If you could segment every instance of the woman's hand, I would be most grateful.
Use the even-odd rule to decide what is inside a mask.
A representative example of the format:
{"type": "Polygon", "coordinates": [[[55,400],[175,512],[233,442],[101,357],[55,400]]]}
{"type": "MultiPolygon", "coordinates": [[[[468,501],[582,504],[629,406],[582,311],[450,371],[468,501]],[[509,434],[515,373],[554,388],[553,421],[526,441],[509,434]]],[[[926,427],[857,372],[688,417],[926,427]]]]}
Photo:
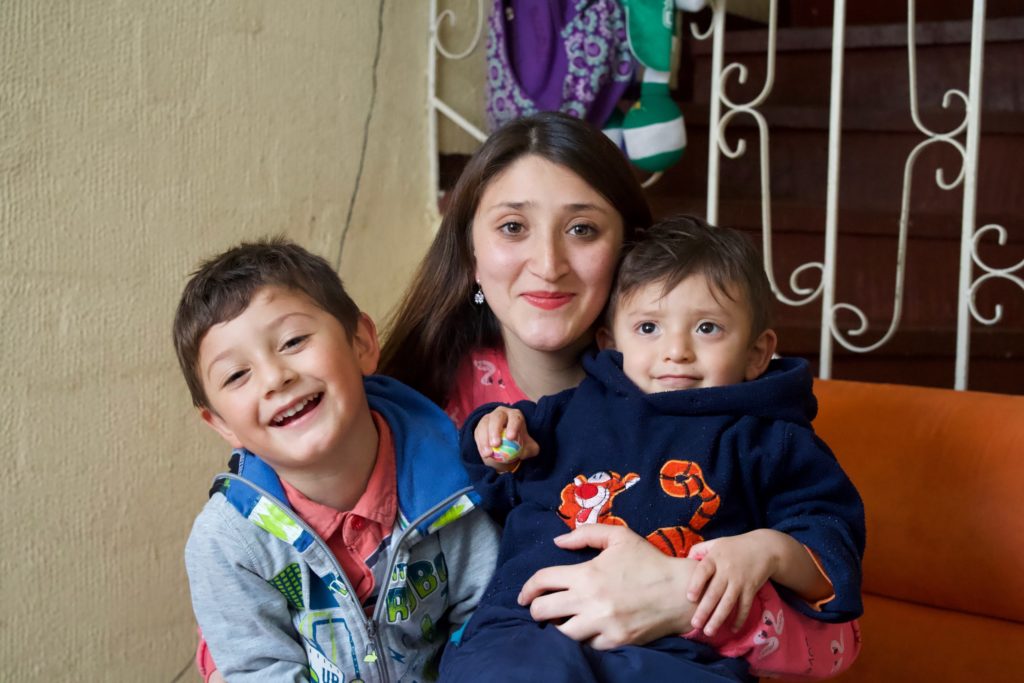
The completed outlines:
{"type": "Polygon", "coordinates": [[[580,564],[544,568],[535,573],[525,584],[519,596],[519,604],[530,605],[531,616],[538,621],[556,621],[561,632],[577,641],[585,641],[596,649],[608,649],[627,644],[644,644],[660,637],[688,632],[696,603],[686,598],[686,590],[697,561],[666,556],[641,537],[625,527],[595,524],[582,526],[553,540],[559,547],[567,549],[597,548],[602,550],[596,558],[580,564]]]}

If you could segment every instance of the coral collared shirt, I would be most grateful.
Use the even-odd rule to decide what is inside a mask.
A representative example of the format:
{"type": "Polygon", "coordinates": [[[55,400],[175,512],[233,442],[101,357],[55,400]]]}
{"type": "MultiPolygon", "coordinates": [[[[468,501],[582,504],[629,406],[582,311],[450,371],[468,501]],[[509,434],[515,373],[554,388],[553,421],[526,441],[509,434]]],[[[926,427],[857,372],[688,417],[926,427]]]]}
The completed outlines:
{"type": "Polygon", "coordinates": [[[284,480],[280,480],[292,509],[326,542],[337,559],[361,602],[365,602],[374,590],[374,577],[366,562],[378,549],[391,532],[395,521],[397,509],[396,468],[392,433],[387,423],[379,414],[372,412],[379,439],[375,465],[364,492],[351,510],[341,511],[311,500],[284,480]]]}

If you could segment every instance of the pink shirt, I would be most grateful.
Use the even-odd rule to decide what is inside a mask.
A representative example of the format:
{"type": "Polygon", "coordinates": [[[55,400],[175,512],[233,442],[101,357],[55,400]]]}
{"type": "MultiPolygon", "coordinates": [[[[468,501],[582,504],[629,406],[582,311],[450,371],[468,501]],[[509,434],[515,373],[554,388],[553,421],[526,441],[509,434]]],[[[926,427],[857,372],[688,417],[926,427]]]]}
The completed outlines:
{"type": "Polygon", "coordinates": [[[496,402],[511,403],[530,399],[517,386],[510,372],[504,352],[496,349],[481,349],[474,352],[459,365],[454,378],[453,387],[446,409],[447,414],[460,426],[476,408],[487,403],[496,402]]]}
{"type": "Polygon", "coordinates": [[[307,523],[326,543],[337,559],[361,602],[365,602],[375,587],[373,574],[365,561],[378,550],[384,539],[391,534],[397,511],[397,498],[395,457],[391,431],[386,421],[375,411],[372,415],[379,435],[379,442],[375,465],[363,494],[351,510],[343,511],[312,501],[284,480],[281,481],[289,503],[297,515],[307,523]]]}

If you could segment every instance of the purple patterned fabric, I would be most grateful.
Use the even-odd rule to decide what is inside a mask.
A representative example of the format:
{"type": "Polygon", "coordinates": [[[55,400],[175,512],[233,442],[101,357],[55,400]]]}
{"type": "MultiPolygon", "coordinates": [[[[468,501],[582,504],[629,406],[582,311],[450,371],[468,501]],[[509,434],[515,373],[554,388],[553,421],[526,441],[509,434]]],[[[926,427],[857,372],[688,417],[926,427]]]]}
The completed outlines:
{"type": "Polygon", "coordinates": [[[634,63],[628,44],[624,14],[617,0],[495,0],[488,22],[487,59],[487,122],[492,131],[509,121],[540,111],[562,111],[600,126],[604,124],[632,79],[634,63]]]}

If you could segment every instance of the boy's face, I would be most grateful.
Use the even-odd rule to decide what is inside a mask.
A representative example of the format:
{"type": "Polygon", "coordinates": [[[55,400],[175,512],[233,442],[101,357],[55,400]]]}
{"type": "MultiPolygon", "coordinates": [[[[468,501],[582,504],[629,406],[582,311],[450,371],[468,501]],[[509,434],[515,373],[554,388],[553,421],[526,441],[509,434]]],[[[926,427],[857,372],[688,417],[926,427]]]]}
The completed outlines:
{"type": "MultiPolygon", "coordinates": [[[[747,303],[738,296],[736,301],[722,293],[713,291],[705,275],[693,273],[666,294],[663,282],[648,283],[619,301],[611,330],[605,328],[598,334],[601,348],[615,348],[623,354],[623,368],[626,375],[645,393],[729,385],[756,378],[764,371],[775,349],[776,338],[773,331],[767,330],[751,341],[751,316],[747,303]]],[[[738,295],[739,287],[733,287],[729,294],[738,295]]]]}
{"type": "Polygon", "coordinates": [[[198,369],[210,406],[200,410],[201,417],[234,448],[244,447],[263,458],[282,473],[336,463],[344,451],[345,440],[357,420],[370,418],[362,378],[376,369],[379,348],[374,325],[368,316],[362,315],[351,341],[341,323],[302,293],[270,285],[256,292],[247,308],[238,317],[211,327],[200,343],[198,369]]]}

